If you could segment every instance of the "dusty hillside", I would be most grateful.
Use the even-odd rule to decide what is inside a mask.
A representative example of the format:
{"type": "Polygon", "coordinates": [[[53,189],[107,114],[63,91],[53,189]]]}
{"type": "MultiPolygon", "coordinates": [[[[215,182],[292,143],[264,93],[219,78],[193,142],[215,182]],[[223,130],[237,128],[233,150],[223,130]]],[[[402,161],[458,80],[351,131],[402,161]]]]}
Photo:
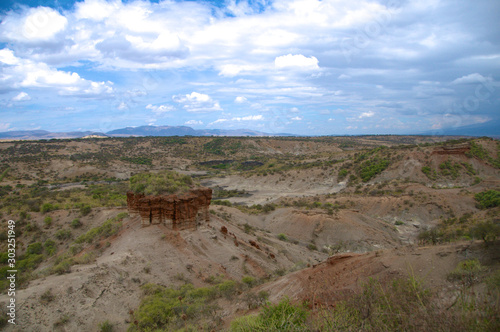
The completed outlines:
{"type": "MultiPolygon", "coordinates": [[[[187,322],[193,326],[199,323],[206,330],[228,328],[231,320],[248,312],[252,293],[268,291],[270,301],[277,303],[285,295],[297,301],[308,300],[313,310],[316,304],[331,305],[356,293],[363,281],[370,277],[386,280],[405,275],[410,267],[434,289],[452,289],[445,276],[463,259],[478,258],[493,273],[498,267],[498,246],[483,247],[483,242],[498,236],[499,209],[494,201],[479,201],[478,197],[495,195],[500,187],[499,141],[487,139],[457,139],[430,137],[367,136],[358,138],[338,137],[310,138],[221,138],[203,137],[83,139],[0,143],[0,210],[2,221],[2,236],[6,240],[7,220],[16,220],[17,259],[20,265],[17,318],[20,325],[5,327],[14,331],[86,331],[99,330],[98,324],[108,321],[116,331],[124,331],[142,317],[138,313],[145,298],[144,285],[154,284],[175,288],[190,283],[197,287],[221,287],[225,279],[234,281],[232,292],[212,298],[210,316],[188,315],[187,322]],[[209,222],[194,228],[175,231],[161,225],[142,227],[137,216],[127,214],[125,195],[130,175],[146,171],[154,171],[172,169],[193,176],[197,182],[214,189],[209,222]],[[456,245],[448,242],[463,241],[456,245]]],[[[2,240],[2,262],[6,263],[6,242],[2,240]]],[[[0,302],[6,303],[10,297],[2,293],[0,302]]]]}

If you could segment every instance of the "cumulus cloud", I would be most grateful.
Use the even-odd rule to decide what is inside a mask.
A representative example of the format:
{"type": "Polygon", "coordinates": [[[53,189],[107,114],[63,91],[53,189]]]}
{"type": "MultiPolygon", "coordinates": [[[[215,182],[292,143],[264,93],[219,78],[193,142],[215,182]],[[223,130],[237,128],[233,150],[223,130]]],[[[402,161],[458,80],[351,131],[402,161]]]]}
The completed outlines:
{"type": "Polygon", "coordinates": [[[174,107],[170,105],[156,105],[148,104],[145,108],[150,110],[154,113],[158,115],[160,115],[164,113],[175,111],[175,107],[174,107]]]}
{"type": "Polygon", "coordinates": [[[303,117],[297,116],[290,119],[294,121],[299,121],[303,120],[303,117]]]}
{"type": "Polygon", "coordinates": [[[492,82],[492,78],[490,77],[485,77],[478,73],[473,73],[456,79],[451,83],[454,84],[475,84],[487,82],[492,82]]]}
{"type": "Polygon", "coordinates": [[[242,117],[222,118],[218,119],[209,124],[210,125],[227,122],[233,122],[252,121],[259,121],[264,119],[263,115],[250,115],[242,117]]]}
{"type": "Polygon", "coordinates": [[[82,78],[75,72],[66,72],[51,68],[47,64],[19,58],[15,56],[12,50],[3,48],[0,52],[0,65],[4,75],[4,79],[0,79],[0,88],[53,88],[57,89],[60,95],[69,95],[85,97],[103,97],[111,94],[113,90],[111,82],[96,82],[87,80],[82,78]]]}
{"type": "Polygon", "coordinates": [[[248,101],[247,98],[246,98],[242,96],[238,96],[236,97],[234,102],[236,103],[243,104],[241,103],[246,103],[248,101]]]}
{"type": "Polygon", "coordinates": [[[296,55],[289,54],[281,56],[275,58],[275,67],[279,69],[287,69],[310,70],[315,70],[319,69],[318,63],[318,59],[314,56],[308,57],[300,54],[296,55]]]}
{"type": "Polygon", "coordinates": [[[129,109],[129,105],[128,107],[127,103],[123,102],[121,102],[117,107],[118,110],[125,110],[129,109]]]}
{"type": "MultiPolygon", "coordinates": [[[[65,96],[64,102],[73,101],[76,110],[82,108],[71,97],[120,97],[105,107],[124,110],[127,105],[133,117],[145,112],[133,98],[150,99],[145,105],[171,94],[178,110],[195,113],[223,111],[221,105],[239,104],[269,114],[282,112],[287,120],[296,116],[328,129],[322,133],[329,135],[332,125],[318,112],[323,109],[349,109],[347,117],[335,117],[335,125],[347,127],[347,122],[375,122],[383,116],[409,123],[429,114],[442,113],[477,96],[476,115],[498,119],[499,90],[497,86],[500,30],[496,13],[500,10],[500,2],[457,2],[450,0],[416,2],[365,0],[354,1],[324,0],[157,1],[81,0],[69,9],[17,6],[0,14],[0,41],[5,49],[0,51],[0,94],[9,94],[4,101],[24,91],[41,108],[50,109],[48,99],[37,95],[49,91],[65,96]],[[159,75],[154,84],[144,83],[147,69],[159,75]],[[310,110],[307,114],[293,113],[293,107],[310,110]],[[419,83],[424,79],[437,84],[430,86],[419,83]],[[423,14],[430,24],[421,24],[423,14]],[[206,93],[218,94],[215,100],[206,93]],[[113,84],[114,77],[123,78],[113,84]],[[208,90],[190,92],[199,88],[208,90]]],[[[224,121],[237,122],[246,115],[232,110],[224,121]]],[[[157,104],[159,112],[167,111],[157,104]]],[[[11,121],[15,128],[23,126],[11,121]]],[[[395,121],[387,124],[395,128],[395,121]]],[[[422,126],[428,121],[417,121],[422,126]]]]}
{"type": "Polygon", "coordinates": [[[6,17],[2,24],[2,31],[1,35],[3,39],[25,43],[31,43],[51,40],[59,33],[66,29],[68,22],[67,18],[51,8],[45,7],[38,7],[36,8],[30,8],[21,14],[16,14],[14,13],[6,17]]]}
{"type": "Polygon", "coordinates": [[[365,112],[361,113],[361,114],[358,118],[360,119],[373,117],[375,114],[375,112],[371,111],[367,111],[369,112],[365,112]]]}
{"type": "Polygon", "coordinates": [[[218,101],[213,100],[209,95],[204,94],[196,92],[192,92],[191,94],[173,96],[173,100],[178,103],[183,104],[184,109],[189,112],[204,112],[223,111],[218,101]]]}
{"type": "Polygon", "coordinates": [[[10,123],[1,123],[0,121],[0,131],[5,131],[9,129],[10,127],[10,123]]]}
{"type": "Polygon", "coordinates": [[[19,94],[12,98],[12,101],[27,101],[31,100],[31,97],[25,92],[20,92],[19,94]]]}
{"type": "Polygon", "coordinates": [[[187,121],[183,124],[188,125],[192,125],[194,126],[199,125],[203,125],[203,122],[199,120],[191,120],[187,121]]]}

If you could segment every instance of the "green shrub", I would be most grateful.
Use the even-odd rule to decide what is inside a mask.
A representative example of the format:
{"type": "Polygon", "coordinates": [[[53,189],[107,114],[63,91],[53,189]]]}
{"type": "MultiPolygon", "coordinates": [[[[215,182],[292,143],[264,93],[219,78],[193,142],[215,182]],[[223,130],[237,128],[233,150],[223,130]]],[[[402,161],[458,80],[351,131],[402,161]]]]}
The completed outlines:
{"type": "Polygon", "coordinates": [[[49,216],[46,216],[44,219],[44,223],[48,228],[52,223],[53,219],[49,216]]]}
{"type": "Polygon", "coordinates": [[[231,280],[226,280],[216,286],[220,294],[225,297],[229,299],[231,299],[237,290],[237,285],[235,281],[231,280]]]}
{"type": "Polygon", "coordinates": [[[55,237],[59,240],[63,240],[70,239],[72,235],[71,231],[69,230],[60,230],[55,233],[55,237]]]}
{"type": "Polygon", "coordinates": [[[251,288],[257,284],[257,282],[255,278],[250,276],[245,276],[242,278],[242,282],[246,285],[251,288]]]}
{"type": "Polygon", "coordinates": [[[57,246],[55,242],[51,239],[47,239],[44,243],[44,249],[47,254],[47,255],[51,256],[52,255],[56,252],[57,246]]]}
{"type": "Polygon", "coordinates": [[[288,298],[284,298],[277,305],[268,304],[263,307],[261,313],[258,315],[244,316],[234,320],[231,324],[231,331],[239,332],[240,331],[306,331],[307,329],[306,321],[308,316],[308,312],[303,306],[292,304],[288,298]]]}
{"type": "Polygon", "coordinates": [[[194,186],[194,183],[191,177],[187,175],[183,175],[173,171],[162,171],[157,173],[143,173],[135,175],[130,178],[130,190],[136,193],[143,193],[146,195],[159,195],[179,193],[186,192],[194,186]]]}
{"type": "Polygon", "coordinates": [[[91,213],[92,209],[93,208],[89,205],[87,204],[80,206],[80,214],[83,216],[85,216],[91,213]]]}
{"type": "Polygon", "coordinates": [[[474,225],[471,229],[471,235],[475,237],[475,238],[479,238],[481,239],[486,243],[488,243],[494,241],[500,234],[500,225],[496,224],[491,221],[484,221],[474,225]]]}
{"type": "Polygon", "coordinates": [[[40,302],[43,304],[47,304],[51,302],[55,299],[55,297],[52,292],[51,289],[49,289],[43,293],[40,297],[40,302]]]}
{"type": "Polygon", "coordinates": [[[454,271],[450,272],[447,277],[449,281],[461,281],[464,285],[469,286],[473,284],[478,282],[481,275],[486,269],[479,261],[478,259],[470,259],[462,261],[458,264],[454,271]]]}
{"type": "Polygon", "coordinates": [[[113,325],[107,320],[98,325],[99,329],[100,332],[112,332],[113,330],[113,325]]]}
{"type": "Polygon", "coordinates": [[[477,207],[481,209],[493,208],[494,207],[500,206],[500,191],[494,190],[488,190],[488,191],[477,193],[474,197],[477,202],[477,207]]]}
{"type": "Polygon", "coordinates": [[[41,242],[34,242],[36,243],[29,244],[27,248],[27,254],[41,254],[43,250],[43,246],[41,242]]]}
{"type": "Polygon", "coordinates": [[[347,175],[348,174],[348,170],[346,169],[343,169],[339,170],[338,174],[338,178],[339,180],[343,180],[347,175]]]}
{"type": "Polygon", "coordinates": [[[367,182],[374,177],[379,174],[387,168],[390,164],[389,160],[376,157],[370,160],[363,162],[361,165],[358,173],[361,178],[363,182],[367,182]]]}
{"type": "Polygon", "coordinates": [[[82,227],[80,226],[82,225],[81,221],[78,218],[74,219],[71,223],[71,227],[76,228],[82,227]]]}
{"type": "Polygon", "coordinates": [[[109,219],[100,226],[91,229],[86,233],[79,236],[75,241],[78,244],[85,243],[91,243],[99,238],[106,237],[116,234],[121,227],[122,223],[121,224],[121,220],[118,216],[112,219],[109,219]]]}
{"type": "Polygon", "coordinates": [[[316,251],[317,250],[317,246],[314,244],[311,243],[307,245],[307,248],[312,251],[316,251]]]}
{"type": "Polygon", "coordinates": [[[137,324],[130,324],[129,331],[176,331],[186,326],[185,324],[192,320],[198,320],[204,317],[213,317],[214,313],[219,307],[212,301],[220,296],[225,296],[230,293],[233,294],[236,289],[236,283],[233,281],[224,281],[211,287],[197,288],[190,284],[186,284],[177,289],[162,286],[148,283],[142,287],[145,295],[138,309],[134,311],[133,318],[137,324]]]}
{"type": "Polygon", "coordinates": [[[282,241],[285,241],[285,243],[288,239],[286,235],[282,233],[281,233],[279,234],[278,234],[277,238],[282,241]]]}
{"type": "Polygon", "coordinates": [[[57,209],[57,206],[56,206],[51,203],[46,203],[42,205],[41,210],[42,213],[46,213],[57,209]]]}
{"type": "Polygon", "coordinates": [[[52,268],[52,272],[60,275],[71,272],[71,266],[73,265],[73,261],[70,259],[64,259],[58,264],[53,267],[52,268]]]}

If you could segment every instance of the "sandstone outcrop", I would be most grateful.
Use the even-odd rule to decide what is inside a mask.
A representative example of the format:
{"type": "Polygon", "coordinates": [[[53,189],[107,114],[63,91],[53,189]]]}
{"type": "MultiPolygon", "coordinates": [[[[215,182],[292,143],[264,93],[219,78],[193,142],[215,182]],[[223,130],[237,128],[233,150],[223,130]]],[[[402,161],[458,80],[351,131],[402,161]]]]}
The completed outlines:
{"type": "Polygon", "coordinates": [[[445,155],[450,155],[465,154],[465,153],[470,151],[470,145],[467,143],[463,144],[458,144],[451,146],[443,146],[436,149],[432,152],[432,154],[445,155]]]}
{"type": "Polygon", "coordinates": [[[127,192],[127,203],[130,214],[140,214],[143,226],[154,224],[164,224],[175,229],[187,227],[196,227],[197,223],[209,221],[209,207],[212,196],[212,189],[201,187],[181,194],[154,196],[147,196],[141,193],[127,192]]]}

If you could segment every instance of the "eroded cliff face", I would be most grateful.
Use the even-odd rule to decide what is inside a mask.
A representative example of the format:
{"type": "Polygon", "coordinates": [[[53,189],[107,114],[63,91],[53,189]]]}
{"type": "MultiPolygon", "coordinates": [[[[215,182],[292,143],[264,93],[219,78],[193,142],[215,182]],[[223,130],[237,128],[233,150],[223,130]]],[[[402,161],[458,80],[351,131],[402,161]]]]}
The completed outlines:
{"type": "Polygon", "coordinates": [[[470,146],[469,142],[464,144],[459,144],[451,146],[443,146],[435,149],[432,153],[432,154],[445,155],[460,155],[470,151],[470,146]]]}
{"type": "Polygon", "coordinates": [[[157,196],[147,196],[130,192],[127,193],[127,203],[130,214],[136,213],[141,216],[142,224],[144,226],[163,223],[175,229],[182,227],[196,227],[198,222],[209,222],[209,207],[212,196],[212,189],[203,187],[191,190],[189,192],[177,195],[157,196]]]}

